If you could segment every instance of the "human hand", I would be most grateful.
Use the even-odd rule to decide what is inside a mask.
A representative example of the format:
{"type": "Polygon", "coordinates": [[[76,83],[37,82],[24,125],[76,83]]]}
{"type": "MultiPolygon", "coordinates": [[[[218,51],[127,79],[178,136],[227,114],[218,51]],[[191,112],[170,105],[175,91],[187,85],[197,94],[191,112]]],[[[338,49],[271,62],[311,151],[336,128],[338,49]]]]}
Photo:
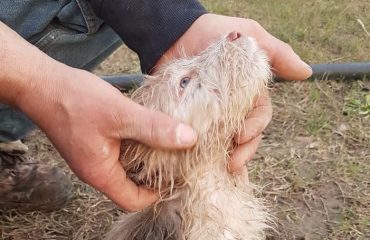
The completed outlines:
{"type": "Polygon", "coordinates": [[[151,111],[125,97],[116,89],[93,74],[66,66],[52,59],[27,42],[6,26],[0,23],[0,67],[4,70],[0,74],[0,100],[21,109],[43,130],[65,160],[80,179],[106,194],[110,198],[118,205],[128,211],[137,211],[155,202],[158,196],[149,190],[136,186],[126,175],[119,161],[121,139],[133,139],[153,147],[169,149],[181,149],[193,146],[196,140],[196,134],[191,128],[176,121],[163,113],[151,111]]]}
{"type": "MultiPolygon", "coordinates": [[[[303,80],[309,77],[312,73],[312,69],[295,54],[291,47],[287,44],[279,40],[270,34],[260,25],[256,22],[250,19],[237,18],[211,14],[206,14],[197,19],[184,35],[163,55],[156,65],[156,67],[174,58],[178,58],[184,53],[189,56],[198,54],[207,47],[212,42],[223,35],[235,31],[241,33],[241,35],[253,37],[257,43],[265,52],[268,56],[273,73],[282,78],[289,80],[303,80]]],[[[272,104],[267,90],[257,100],[253,109],[247,117],[240,132],[235,135],[235,142],[240,145],[234,151],[231,156],[231,160],[229,163],[229,170],[233,172],[237,172],[244,169],[243,167],[247,161],[251,160],[256,151],[261,140],[263,131],[271,120],[272,116],[272,104]]]]}
{"type": "MultiPolygon", "coordinates": [[[[46,97],[40,99],[36,106],[44,106],[43,113],[32,107],[28,107],[28,113],[47,135],[74,172],[81,180],[101,191],[121,207],[130,211],[137,211],[155,202],[158,196],[149,190],[136,186],[126,175],[119,160],[121,140],[128,139],[133,139],[153,147],[171,149],[181,149],[192,146],[195,142],[196,138],[195,134],[191,128],[181,124],[163,113],[151,111],[123,96],[119,91],[92,74],[78,70],[72,70],[70,76],[59,76],[61,81],[53,82],[54,89],[46,90],[47,94],[53,93],[53,100],[46,97]],[[52,119],[47,113],[53,113],[52,119]]],[[[29,101],[28,97],[22,101],[29,101]]],[[[53,76],[57,75],[54,70],[53,76]]]]}

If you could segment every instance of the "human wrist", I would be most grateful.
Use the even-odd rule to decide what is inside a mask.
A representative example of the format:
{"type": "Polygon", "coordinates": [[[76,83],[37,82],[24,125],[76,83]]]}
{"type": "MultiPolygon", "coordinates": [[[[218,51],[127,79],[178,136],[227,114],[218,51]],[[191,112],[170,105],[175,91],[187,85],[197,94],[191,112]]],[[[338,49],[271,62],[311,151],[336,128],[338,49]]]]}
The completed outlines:
{"type": "Polygon", "coordinates": [[[0,75],[0,102],[8,104],[14,107],[20,108],[19,103],[23,97],[34,89],[37,82],[45,80],[45,73],[49,71],[49,66],[53,60],[22,38],[15,32],[4,24],[0,22],[0,66],[1,70],[0,75]]]}
{"type": "Polygon", "coordinates": [[[28,71],[25,66],[20,67],[20,63],[24,58],[22,55],[26,49],[24,43],[19,39],[20,37],[12,30],[7,26],[0,21],[0,67],[0,102],[15,106],[15,100],[22,90],[24,81],[22,79],[24,75],[24,72],[28,71]],[[16,47],[18,40],[22,43],[20,46],[16,47]]]}
{"type": "Polygon", "coordinates": [[[73,82],[75,72],[79,71],[56,61],[22,38],[15,32],[5,25],[0,22],[0,102],[4,103],[19,109],[26,114],[37,124],[45,122],[45,119],[50,118],[50,113],[55,113],[59,104],[60,105],[61,99],[66,95],[68,82],[73,82]]]}

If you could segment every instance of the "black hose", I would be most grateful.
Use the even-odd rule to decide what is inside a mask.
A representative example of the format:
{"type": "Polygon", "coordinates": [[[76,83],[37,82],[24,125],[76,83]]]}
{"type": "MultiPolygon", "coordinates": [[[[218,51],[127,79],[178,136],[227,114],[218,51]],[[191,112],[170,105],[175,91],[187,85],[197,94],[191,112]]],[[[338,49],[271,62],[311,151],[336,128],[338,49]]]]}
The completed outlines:
{"type": "Polygon", "coordinates": [[[133,88],[140,86],[143,81],[143,75],[139,74],[132,75],[126,74],[124,74],[122,75],[102,76],[101,78],[119,89],[123,91],[127,91],[133,88]]]}
{"type": "Polygon", "coordinates": [[[368,76],[369,78],[370,74],[370,62],[362,62],[357,63],[353,63],[335,64],[312,64],[311,66],[313,70],[313,73],[312,78],[321,78],[336,77],[350,79],[356,79],[368,76]]]}
{"type": "MultiPolygon", "coordinates": [[[[320,78],[322,79],[330,77],[333,78],[356,79],[366,77],[370,77],[370,62],[360,62],[358,63],[330,64],[314,64],[310,65],[313,70],[313,74],[311,78],[320,78]]],[[[135,87],[140,86],[143,80],[143,75],[138,74],[134,75],[123,74],[125,75],[102,76],[103,79],[108,82],[120,89],[120,90],[127,91],[135,87]]]]}

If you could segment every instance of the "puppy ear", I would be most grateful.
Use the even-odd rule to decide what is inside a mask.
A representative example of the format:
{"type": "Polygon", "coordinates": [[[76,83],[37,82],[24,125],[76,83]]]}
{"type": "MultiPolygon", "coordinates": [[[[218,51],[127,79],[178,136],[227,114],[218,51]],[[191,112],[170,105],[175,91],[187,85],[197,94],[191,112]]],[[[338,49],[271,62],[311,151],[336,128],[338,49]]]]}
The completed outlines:
{"type": "Polygon", "coordinates": [[[227,38],[226,36],[227,40],[231,42],[236,40],[242,36],[241,33],[240,33],[236,31],[232,31],[234,32],[230,32],[227,36],[227,38]]]}

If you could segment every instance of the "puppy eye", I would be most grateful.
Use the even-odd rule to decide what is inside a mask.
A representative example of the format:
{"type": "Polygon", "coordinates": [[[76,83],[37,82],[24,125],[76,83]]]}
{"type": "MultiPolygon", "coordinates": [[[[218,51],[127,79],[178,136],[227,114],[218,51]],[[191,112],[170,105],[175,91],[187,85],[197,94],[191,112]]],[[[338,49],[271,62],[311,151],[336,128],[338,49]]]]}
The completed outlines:
{"type": "Polygon", "coordinates": [[[190,78],[189,77],[185,77],[181,79],[180,83],[180,87],[183,89],[189,84],[190,80],[190,78]]]}

